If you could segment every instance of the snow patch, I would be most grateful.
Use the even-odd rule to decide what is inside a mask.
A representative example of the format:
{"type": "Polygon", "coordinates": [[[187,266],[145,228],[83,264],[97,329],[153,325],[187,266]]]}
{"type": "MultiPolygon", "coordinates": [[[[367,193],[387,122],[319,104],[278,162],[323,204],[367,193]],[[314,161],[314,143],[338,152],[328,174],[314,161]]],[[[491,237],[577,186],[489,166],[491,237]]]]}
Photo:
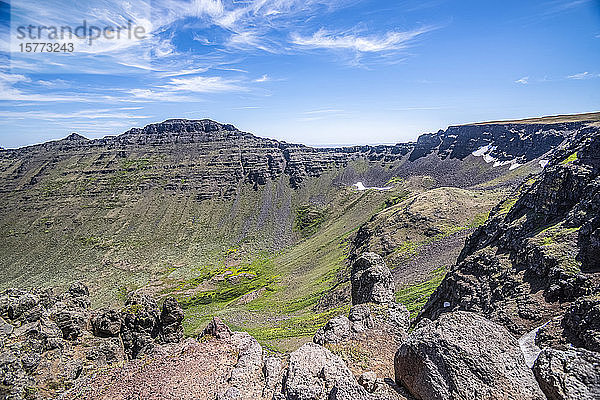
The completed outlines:
{"type": "Polygon", "coordinates": [[[488,154],[486,154],[482,156],[484,157],[483,158],[486,163],[490,163],[495,162],[498,160],[488,154]]]}
{"type": "Polygon", "coordinates": [[[447,308],[451,306],[450,302],[444,302],[443,306],[445,307],[443,308],[447,308]]]}
{"type": "Polygon", "coordinates": [[[548,165],[549,161],[550,160],[544,159],[539,161],[539,164],[541,168],[545,168],[548,165]]]}
{"type": "Polygon", "coordinates": [[[532,368],[535,361],[542,350],[534,343],[538,330],[547,324],[544,324],[523,335],[518,341],[519,342],[519,346],[524,356],[526,363],[530,369],[532,368]]]}
{"type": "Polygon", "coordinates": [[[363,183],[359,181],[351,186],[355,187],[358,191],[362,191],[370,189],[374,190],[383,191],[388,191],[392,189],[392,187],[391,186],[383,187],[365,187],[363,183]]]}
{"type": "Polygon", "coordinates": [[[506,165],[513,163],[513,161],[496,161],[493,166],[496,167],[498,167],[506,165]]]}
{"type": "Polygon", "coordinates": [[[512,164],[509,168],[509,170],[513,170],[523,165],[524,164],[516,163],[516,162],[512,164]]]}
{"type": "Polygon", "coordinates": [[[485,155],[490,150],[491,144],[488,144],[488,145],[480,147],[479,149],[473,152],[472,153],[473,156],[480,157],[485,155]]]}

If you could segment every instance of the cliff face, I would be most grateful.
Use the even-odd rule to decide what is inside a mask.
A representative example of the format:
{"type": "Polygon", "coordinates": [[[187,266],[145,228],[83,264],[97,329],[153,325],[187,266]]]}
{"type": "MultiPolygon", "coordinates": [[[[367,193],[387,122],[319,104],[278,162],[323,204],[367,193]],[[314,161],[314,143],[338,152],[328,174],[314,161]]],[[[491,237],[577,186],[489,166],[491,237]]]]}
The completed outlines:
{"type": "Polygon", "coordinates": [[[585,126],[586,122],[571,122],[569,123],[547,124],[525,124],[521,123],[466,125],[449,127],[447,130],[432,134],[423,135],[418,139],[410,158],[411,162],[435,151],[444,159],[448,157],[462,159],[484,147],[489,146],[484,153],[498,162],[514,161],[523,164],[539,157],[561,144],[564,139],[573,135],[585,126]]]}
{"type": "MultiPolygon", "coordinates": [[[[207,120],[183,120],[177,119],[133,129],[119,136],[92,140],[73,134],[61,140],[14,150],[3,150],[0,154],[0,192],[4,193],[38,188],[42,185],[55,187],[60,186],[63,193],[78,193],[73,180],[94,180],[94,184],[87,193],[92,194],[126,187],[130,189],[143,190],[157,187],[169,190],[194,190],[200,199],[234,196],[239,184],[261,185],[285,175],[293,188],[298,188],[306,178],[320,176],[327,170],[343,168],[354,160],[388,164],[396,173],[415,174],[412,163],[431,154],[437,154],[439,160],[450,159],[463,160],[475,152],[497,163],[523,164],[542,156],[582,128],[583,122],[555,124],[503,124],[454,126],[434,134],[423,135],[414,143],[398,144],[394,146],[358,146],[343,148],[315,148],[260,138],[238,130],[234,126],[207,120]],[[141,172],[134,182],[128,182],[129,174],[141,172]]],[[[381,182],[391,173],[373,178],[381,182]]]]}
{"type": "Polygon", "coordinates": [[[540,342],[552,337],[555,345],[566,342],[598,350],[598,326],[590,322],[600,306],[597,295],[600,290],[600,175],[600,133],[597,127],[587,127],[580,130],[557,150],[543,173],[524,182],[509,199],[495,207],[488,222],[476,230],[467,241],[457,264],[449,273],[426,305],[420,317],[434,319],[443,313],[458,310],[476,311],[504,325],[515,334],[522,334],[549,321],[543,330],[551,333],[537,335],[540,342]]]}

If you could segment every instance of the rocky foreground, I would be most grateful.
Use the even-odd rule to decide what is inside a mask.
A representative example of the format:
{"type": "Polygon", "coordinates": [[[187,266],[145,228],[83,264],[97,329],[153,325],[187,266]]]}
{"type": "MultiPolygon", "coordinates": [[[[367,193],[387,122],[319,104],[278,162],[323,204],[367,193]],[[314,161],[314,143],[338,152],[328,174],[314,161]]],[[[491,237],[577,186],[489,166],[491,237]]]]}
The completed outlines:
{"type": "Polygon", "coordinates": [[[460,311],[442,314],[435,322],[424,320],[409,334],[409,314],[404,306],[393,301],[394,286],[390,271],[378,254],[364,253],[354,264],[352,270],[353,305],[348,316],[335,317],[315,334],[313,341],[288,355],[271,354],[246,332],[233,332],[217,318],[213,319],[198,338],[183,338],[183,311],[172,297],[165,299],[161,308],[148,296],[132,293],[121,310],[89,310],[89,294],[85,285],[75,282],[67,292],[55,296],[51,290],[5,291],[0,297],[2,352],[0,356],[0,375],[3,398],[10,399],[238,399],[316,400],[434,399],[596,399],[600,393],[600,353],[580,349],[564,351],[548,349],[541,353],[532,371],[517,339],[505,328],[475,313],[460,311]],[[364,344],[381,367],[361,372],[361,360],[350,360],[348,364],[336,354],[364,344]]]}

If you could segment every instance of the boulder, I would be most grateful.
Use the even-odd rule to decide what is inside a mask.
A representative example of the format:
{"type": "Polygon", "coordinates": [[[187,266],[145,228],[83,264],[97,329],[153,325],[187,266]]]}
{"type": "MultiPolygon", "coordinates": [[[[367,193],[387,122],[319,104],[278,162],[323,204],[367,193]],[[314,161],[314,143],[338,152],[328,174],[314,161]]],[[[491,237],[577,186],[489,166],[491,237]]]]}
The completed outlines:
{"type": "Polygon", "coordinates": [[[549,400],[592,400],[600,398],[600,353],[594,352],[579,348],[574,348],[564,351],[547,348],[542,351],[535,362],[533,369],[536,378],[542,390],[549,400]]]}
{"type": "MultiPolygon", "coordinates": [[[[565,314],[562,322],[565,328],[565,333],[572,343],[593,351],[600,352],[600,296],[596,294],[594,295],[582,297],[576,300],[565,314]]],[[[596,293],[598,293],[599,288],[596,288],[596,293]]]]}
{"type": "Polygon", "coordinates": [[[158,335],[160,331],[160,312],[156,301],[147,295],[136,293],[132,293],[126,301],[125,307],[122,311],[123,322],[122,326],[121,335],[125,351],[128,357],[132,359],[148,353],[154,346],[154,340],[158,335]]]}
{"type": "Polygon", "coordinates": [[[358,333],[374,327],[374,320],[369,306],[365,304],[361,304],[351,307],[348,318],[350,322],[352,331],[358,333]]]}
{"type": "Polygon", "coordinates": [[[351,324],[349,319],[344,314],[331,319],[327,324],[319,329],[316,333],[313,339],[314,343],[322,345],[329,343],[336,344],[349,338],[351,334],[351,324]]]}
{"type": "Polygon", "coordinates": [[[398,330],[404,332],[408,332],[410,325],[410,313],[404,305],[400,303],[390,302],[388,305],[388,322],[392,325],[398,330]]]}
{"type": "Polygon", "coordinates": [[[98,309],[92,316],[90,322],[94,335],[100,337],[117,337],[121,331],[123,321],[120,312],[110,309],[98,309]]]}
{"type": "Polygon", "coordinates": [[[370,393],[374,393],[377,389],[380,384],[377,378],[377,374],[372,371],[367,371],[360,375],[358,379],[358,383],[363,387],[370,393]]]}
{"type": "Polygon", "coordinates": [[[91,303],[89,296],[89,288],[83,283],[78,281],[72,283],[67,291],[61,297],[62,302],[70,303],[76,307],[81,308],[87,309],[90,307],[91,303]]]}
{"type": "Polygon", "coordinates": [[[542,400],[544,397],[531,371],[527,366],[516,339],[512,337],[506,329],[476,314],[467,312],[455,312],[442,315],[439,319],[411,333],[408,338],[399,348],[395,357],[395,370],[396,382],[404,386],[418,399],[437,400],[470,399],[499,399],[542,400]]]}
{"type": "Polygon", "coordinates": [[[263,373],[265,378],[265,383],[262,394],[266,398],[273,397],[273,395],[278,388],[280,389],[280,385],[281,383],[283,370],[282,367],[282,360],[274,356],[266,357],[264,359],[263,373]]]}
{"type": "Polygon", "coordinates": [[[370,394],[356,382],[353,375],[341,358],[335,355],[325,348],[313,343],[304,345],[290,355],[289,366],[284,379],[283,392],[286,400],[356,400],[371,399],[370,394]]]}
{"type": "Polygon", "coordinates": [[[245,332],[234,332],[231,337],[231,341],[237,350],[237,362],[229,377],[228,382],[230,388],[226,391],[231,391],[243,393],[240,399],[251,399],[260,398],[265,385],[264,381],[262,348],[258,342],[252,336],[245,332]]]}
{"type": "Polygon", "coordinates": [[[394,301],[394,282],[390,271],[385,264],[383,258],[374,253],[364,253],[353,263],[351,273],[352,295],[352,305],[367,303],[371,302],[380,304],[394,301]]]}
{"type": "Polygon", "coordinates": [[[184,311],[174,297],[169,297],[164,300],[160,317],[160,336],[163,343],[175,343],[181,341],[183,338],[184,331],[182,323],[184,316],[184,311]]]}
{"type": "Polygon", "coordinates": [[[86,309],[79,307],[68,301],[60,301],[55,304],[50,312],[51,313],[51,317],[58,326],[62,332],[64,339],[70,340],[74,340],[81,336],[86,328],[89,317],[89,313],[86,309]]]}
{"type": "Polygon", "coordinates": [[[213,318],[205,328],[201,334],[200,337],[208,336],[206,335],[212,336],[218,339],[226,339],[230,338],[232,334],[229,328],[221,319],[217,317],[213,317],[213,318]]]}

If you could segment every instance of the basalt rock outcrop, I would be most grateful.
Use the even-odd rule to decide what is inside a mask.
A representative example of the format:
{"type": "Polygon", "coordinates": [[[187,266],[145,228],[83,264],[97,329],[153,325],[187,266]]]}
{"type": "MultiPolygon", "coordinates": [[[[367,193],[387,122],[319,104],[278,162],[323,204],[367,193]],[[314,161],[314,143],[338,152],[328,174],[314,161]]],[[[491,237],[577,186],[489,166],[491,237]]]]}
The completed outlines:
{"type": "Polygon", "coordinates": [[[384,260],[378,255],[374,253],[364,253],[353,263],[351,273],[352,295],[352,301],[353,305],[367,303],[385,304],[394,301],[394,282],[390,271],[385,264],[384,260]]]}
{"type": "Polygon", "coordinates": [[[333,318],[317,331],[313,338],[314,343],[335,349],[341,353],[357,353],[364,356],[365,360],[364,367],[353,365],[352,370],[355,374],[372,373],[377,377],[377,372],[382,376],[390,376],[393,362],[393,353],[406,337],[410,322],[410,314],[405,306],[394,301],[394,285],[390,271],[381,257],[373,253],[365,253],[354,262],[352,269],[352,299],[353,305],[350,310],[348,316],[340,315],[333,318]]]}
{"type": "Polygon", "coordinates": [[[476,314],[463,312],[455,312],[442,315],[439,319],[412,332],[398,350],[395,357],[395,371],[396,381],[404,386],[418,399],[437,400],[470,399],[521,399],[541,400],[545,399],[531,371],[527,366],[516,339],[504,328],[476,314]]]}
{"type": "Polygon", "coordinates": [[[113,365],[149,352],[158,343],[181,341],[182,310],[174,299],[166,299],[161,314],[157,304],[145,296],[132,294],[125,309],[121,311],[106,309],[91,311],[88,287],[80,282],[74,282],[65,293],[55,295],[53,289],[40,289],[26,290],[10,289],[0,293],[0,378],[2,398],[14,400],[25,399],[51,398],[68,389],[80,378],[104,366],[113,365]],[[152,332],[163,332],[162,338],[152,332]]]}
{"type": "Polygon", "coordinates": [[[597,350],[598,325],[594,322],[598,312],[595,297],[600,287],[599,261],[595,239],[600,229],[598,214],[600,207],[600,135],[594,127],[580,130],[576,137],[557,151],[554,157],[539,176],[533,176],[520,186],[512,197],[495,207],[487,223],[476,230],[468,240],[459,258],[459,262],[449,273],[424,308],[421,317],[434,319],[442,313],[457,310],[464,310],[478,312],[508,328],[513,334],[521,335],[560,316],[563,320],[549,324],[557,330],[556,336],[576,345],[589,346],[597,350]]]}
{"type": "Polygon", "coordinates": [[[591,400],[600,398],[600,353],[578,348],[574,348],[563,351],[549,348],[545,348],[539,355],[533,367],[534,373],[541,388],[549,400],[568,400],[572,399],[585,400],[591,400]]]}
{"type": "Polygon", "coordinates": [[[430,320],[442,320],[460,310],[476,312],[507,328],[516,337],[533,332],[535,345],[542,350],[534,365],[535,375],[546,395],[552,399],[577,399],[597,396],[597,366],[600,332],[599,318],[600,314],[600,270],[597,237],[600,232],[600,135],[595,127],[581,128],[574,137],[556,150],[552,159],[541,174],[528,177],[512,196],[494,208],[487,223],[475,231],[468,239],[456,265],[450,271],[424,307],[416,322],[430,320]]]}

